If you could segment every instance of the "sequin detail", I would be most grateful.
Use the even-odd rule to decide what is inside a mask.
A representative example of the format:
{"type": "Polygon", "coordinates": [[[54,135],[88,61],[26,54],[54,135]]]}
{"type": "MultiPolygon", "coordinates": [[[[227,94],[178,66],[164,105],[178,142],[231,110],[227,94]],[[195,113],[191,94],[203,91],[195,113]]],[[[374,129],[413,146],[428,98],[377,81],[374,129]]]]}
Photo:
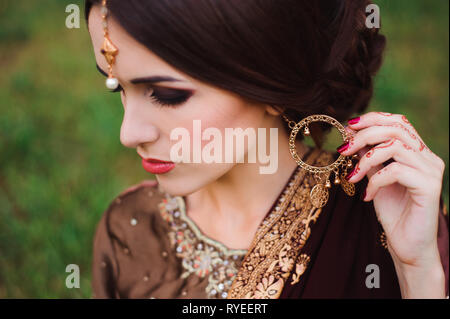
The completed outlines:
{"type": "Polygon", "coordinates": [[[215,299],[225,299],[238,271],[238,268],[247,250],[229,249],[221,243],[210,238],[201,233],[201,232],[194,222],[186,215],[184,201],[182,197],[174,197],[168,196],[159,204],[159,209],[162,216],[169,224],[171,229],[168,235],[172,246],[176,253],[176,256],[182,259],[182,265],[185,270],[180,278],[186,278],[192,274],[201,278],[208,277],[208,284],[205,290],[208,298],[215,299]]]}

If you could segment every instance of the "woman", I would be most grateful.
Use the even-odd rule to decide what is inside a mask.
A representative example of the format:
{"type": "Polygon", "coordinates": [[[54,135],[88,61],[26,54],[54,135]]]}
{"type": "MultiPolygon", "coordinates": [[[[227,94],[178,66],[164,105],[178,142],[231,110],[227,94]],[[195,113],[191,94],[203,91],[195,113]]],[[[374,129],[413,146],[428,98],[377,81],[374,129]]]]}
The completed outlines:
{"type": "MultiPolygon", "coordinates": [[[[373,92],[373,77],[380,67],[386,38],[365,26],[367,1],[296,0],[284,2],[265,0],[104,1],[87,0],[86,16],[98,70],[108,77],[106,86],[120,93],[124,109],[120,138],[123,145],[136,149],[146,170],[156,175],[156,181],[145,181],[123,192],[112,202],[99,223],[94,242],[93,279],[94,296],[100,298],[445,298],[448,294],[448,221],[441,196],[444,162],[427,147],[404,115],[381,112],[362,113],[367,107],[373,92]],[[277,134],[257,145],[248,142],[233,161],[175,161],[174,132],[180,128],[188,133],[186,150],[194,151],[195,120],[223,136],[229,129],[274,130],[277,134]],[[341,123],[356,112],[362,115],[349,120],[344,132],[347,142],[335,152],[323,150],[324,137],[331,127],[312,123],[309,127],[316,146],[307,146],[301,133],[290,141],[290,132],[295,123],[314,114],[327,114],[341,123]],[[335,171],[335,185],[331,187],[328,176],[319,207],[315,204],[311,190],[325,180],[307,172],[292,156],[293,149],[303,163],[318,167],[330,165],[341,155],[356,161],[353,171],[341,176],[335,171]],[[250,154],[256,147],[271,151],[272,141],[276,146],[276,173],[261,174],[261,158],[252,163],[250,154]]],[[[206,140],[201,140],[197,146],[206,147],[206,140]]],[[[230,149],[221,145],[218,151],[230,149]]]]}

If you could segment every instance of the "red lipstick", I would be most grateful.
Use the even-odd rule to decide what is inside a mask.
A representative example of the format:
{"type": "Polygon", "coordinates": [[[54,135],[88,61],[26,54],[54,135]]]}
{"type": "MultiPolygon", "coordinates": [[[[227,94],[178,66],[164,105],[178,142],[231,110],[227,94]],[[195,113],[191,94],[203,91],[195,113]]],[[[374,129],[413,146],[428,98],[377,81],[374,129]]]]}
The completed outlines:
{"type": "Polygon", "coordinates": [[[175,167],[175,163],[151,158],[146,159],[142,158],[142,165],[145,170],[153,174],[163,174],[168,172],[174,168],[175,167]]]}

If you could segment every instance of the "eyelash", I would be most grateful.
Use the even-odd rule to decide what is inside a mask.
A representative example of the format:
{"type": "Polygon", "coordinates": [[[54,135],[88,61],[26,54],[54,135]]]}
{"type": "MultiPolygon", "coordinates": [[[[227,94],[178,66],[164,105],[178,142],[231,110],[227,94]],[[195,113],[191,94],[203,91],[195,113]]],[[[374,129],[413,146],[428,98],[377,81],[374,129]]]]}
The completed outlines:
{"type": "MultiPolygon", "coordinates": [[[[157,93],[156,95],[155,93],[157,89],[154,89],[152,95],[150,96],[151,100],[159,106],[162,107],[174,107],[182,104],[186,102],[192,94],[191,92],[185,93],[179,95],[174,98],[166,98],[166,99],[159,97],[157,93]]],[[[119,85],[115,90],[109,92],[116,93],[124,90],[120,84],[119,85]]],[[[178,90],[174,90],[168,89],[167,90],[172,91],[176,91],[178,90]]]]}

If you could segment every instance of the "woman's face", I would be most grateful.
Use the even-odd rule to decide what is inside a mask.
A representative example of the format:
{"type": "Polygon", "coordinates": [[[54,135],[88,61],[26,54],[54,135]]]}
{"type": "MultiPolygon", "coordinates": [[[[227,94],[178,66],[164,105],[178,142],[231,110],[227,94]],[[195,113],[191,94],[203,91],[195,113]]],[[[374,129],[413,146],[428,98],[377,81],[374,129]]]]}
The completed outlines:
{"type": "MultiPolygon", "coordinates": [[[[234,94],[198,81],[172,67],[126,33],[118,23],[109,16],[108,21],[109,37],[119,50],[113,69],[113,74],[123,89],[120,93],[124,111],[120,135],[121,143],[126,147],[135,148],[140,157],[171,161],[170,154],[171,147],[179,141],[170,139],[171,131],[177,128],[185,128],[190,134],[190,149],[192,154],[193,140],[193,120],[200,120],[202,129],[209,127],[217,128],[224,135],[225,128],[262,128],[277,127],[277,119],[267,106],[250,103],[234,94]],[[178,80],[173,82],[167,81],[152,83],[135,83],[134,79],[151,77],[152,76],[171,77],[178,80]],[[177,100],[178,105],[162,106],[155,101],[155,97],[162,100],[177,100]]],[[[236,163],[205,163],[175,163],[175,167],[168,172],[155,175],[162,188],[170,194],[183,196],[191,193],[222,177],[235,167],[236,163]]],[[[100,50],[104,40],[100,7],[94,6],[89,15],[89,28],[97,65],[106,73],[108,69],[108,65],[100,50]]],[[[202,148],[209,141],[201,141],[202,148]]],[[[249,147],[245,142],[245,153],[249,147]]]]}

